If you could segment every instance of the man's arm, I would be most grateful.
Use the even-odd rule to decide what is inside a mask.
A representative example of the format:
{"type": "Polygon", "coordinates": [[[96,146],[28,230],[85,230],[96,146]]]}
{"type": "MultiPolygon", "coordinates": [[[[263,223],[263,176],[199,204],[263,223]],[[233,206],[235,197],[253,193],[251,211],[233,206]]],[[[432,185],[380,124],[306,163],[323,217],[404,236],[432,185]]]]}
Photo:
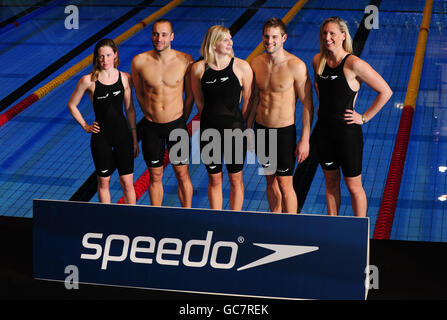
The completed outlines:
{"type": "Polygon", "coordinates": [[[302,117],[302,128],[301,137],[299,142],[297,146],[296,153],[298,163],[302,162],[308,157],[310,148],[309,142],[311,130],[313,119],[313,115],[314,111],[313,106],[312,87],[311,83],[305,63],[300,60],[293,63],[293,71],[292,71],[295,76],[294,83],[296,93],[300,100],[303,106],[302,117]]]}
{"type": "Polygon", "coordinates": [[[137,57],[134,57],[131,63],[131,76],[133,85],[135,89],[135,92],[137,100],[141,109],[144,105],[143,88],[141,78],[139,67],[138,59],[138,55],[137,57]]]}
{"type": "Polygon", "coordinates": [[[254,80],[252,86],[252,91],[250,99],[247,113],[246,118],[247,128],[251,128],[256,118],[256,111],[259,104],[260,99],[259,96],[259,90],[254,80]]]}
{"type": "Polygon", "coordinates": [[[186,122],[188,121],[190,114],[191,113],[194,101],[194,96],[192,91],[191,82],[191,69],[194,62],[193,58],[189,55],[187,55],[188,65],[185,75],[184,80],[184,84],[185,98],[184,103],[183,116],[186,122]]]}
{"type": "Polygon", "coordinates": [[[259,88],[257,87],[256,80],[256,58],[254,58],[250,64],[251,68],[253,72],[252,86],[250,99],[247,108],[246,117],[245,119],[247,124],[247,128],[251,128],[252,127],[256,117],[256,111],[260,101],[259,92],[259,88]]]}

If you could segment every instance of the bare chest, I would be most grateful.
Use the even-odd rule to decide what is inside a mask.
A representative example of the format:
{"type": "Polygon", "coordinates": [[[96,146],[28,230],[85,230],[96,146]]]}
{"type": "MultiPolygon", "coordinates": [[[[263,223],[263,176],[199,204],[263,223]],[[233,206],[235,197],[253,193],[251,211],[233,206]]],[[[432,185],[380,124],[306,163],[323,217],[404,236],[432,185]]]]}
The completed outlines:
{"type": "Polygon", "coordinates": [[[293,85],[293,76],[289,70],[286,66],[272,66],[262,65],[256,73],[256,82],[258,87],[261,91],[274,92],[281,92],[289,90],[293,85]]]}
{"type": "Polygon", "coordinates": [[[142,78],[145,86],[151,88],[158,88],[163,87],[172,88],[176,88],[183,85],[184,78],[186,70],[184,64],[176,62],[167,65],[159,64],[148,64],[142,71],[142,78]]]}

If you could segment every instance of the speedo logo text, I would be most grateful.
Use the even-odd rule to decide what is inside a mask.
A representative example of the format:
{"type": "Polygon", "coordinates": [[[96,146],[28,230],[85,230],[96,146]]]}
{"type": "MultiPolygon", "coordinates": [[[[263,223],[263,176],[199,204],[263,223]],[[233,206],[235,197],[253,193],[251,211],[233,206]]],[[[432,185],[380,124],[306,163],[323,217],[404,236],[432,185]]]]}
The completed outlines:
{"type": "MultiPolygon", "coordinates": [[[[236,263],[239,247],[238,243],[230,241],[212,241],[213,231],[207,231],[206,239],[192,239],[185,242],[178,238],[162,238],[158,241],[152,236],[136,236],[131,240],[128,236],[120,234],[110,234],[103,240],[104,235],[100,233],[85,233],[82,239],[82,247],[89,251],[81,253],[81,259],[90,260],[101,260],[101,269],[106,270],[111,262],[122,262],[128,258],[132,263],[147,264],[154,264],[170,266],[178,266],[182,264],[187,267],[198,268],[204,267],[208,264],[215,269],[232,269],[236,263]],[[190,254],[194,249],[195,255],[190,254]],[[198,249],[201,253],[197,256],[198,249]],[[194,255],[194,260],[190,257],[194,255]]],[[[237,268],[237,271],[245,270],[318,250],[319,247],[284,244],[253,243],[254,246],[262,247],[270,250],[267,255],[243,266],[237,268]]]]}

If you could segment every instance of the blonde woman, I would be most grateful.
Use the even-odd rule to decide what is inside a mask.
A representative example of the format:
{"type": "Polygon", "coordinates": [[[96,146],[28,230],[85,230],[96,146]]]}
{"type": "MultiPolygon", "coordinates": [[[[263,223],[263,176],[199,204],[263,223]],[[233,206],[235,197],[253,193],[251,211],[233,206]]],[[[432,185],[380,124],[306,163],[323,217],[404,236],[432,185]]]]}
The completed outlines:
{"type": "Polygon", "coordinates": [[[315,87],[319,101],[318,118],[315,130],[316,136],[317,152],[320,164],[323,170],[326,183],[326,200],[329,215],[337,215],[340,208],[340,184],[341,180],[340,167],[343,174],[344,180],[351,195],[353,212],[355,216],[365,217],[367,210],[367,198],[361,180],[363,145],[363,137],[361,125],[369,121],[375,116],[391,97],[392,91],[385,81],[369,64],[352,54],[352,42],[346,22],[337,16],[326,19],[322,24],[319,32],[320,52],[313,57],[313,66],[315,74],[315,87]],[[361,106],[365,113],[358,113],[355,107],[356,97],[362,83],[366,83],[370,87],[377,92],[377,96],[370,106],[366,108],[361,106]]]}
{"type": "MultiPolygon", "coordinates": [[[[219,133],[221,144],[221,156],[224,152],[225,146],[232,145],[232,151],[233,159],[226,163],[230,184],[230,209],[241,211],[244,199],[244,188],[242,172],[246,151],[246,143],[244,143],[243,150],[235,149],[233,141],[224,141],[224,129],[239,129],[244,130],[244,124],[248,116],[247,109],[250,98],[253,77],[253,73],[248,63],[234,56],[232,38],[229,30],[223,26],[217,25],[209,28],[202,43],[201,54],[204,59],[197,62],[193,65],[191,72],[193,94],[201,117],[200,128],[202,134],[208,129],[216,129],[219,133]],[[243,159],[238,158],[237,155],[242,155],[243,159]],[[241,100],[243,105],[240,107],[241,100]]],[[[218,161],[205,162],[209,178],[208,191],[210,209],[222,209],[223,202],[222,189],[222,157],[218,161]]],[[[201,153],[203,150],[208,141],[201,141],[201,153]]]]}
{"type": "Polygon", "coordinates": [[[91,133],[91,150],[98,181],[98,197],[101,203],[110,203],[110,176],[116,166],[118,170],[120,182],[123,189],[124,202],[128,204],[136,204],[136,198],[133,183],[134,158],[138,155],[139,151],[136,133],[136,117],[132,99],[132,82],[129,74],[117,70],[119,63],[118,49],[112,39],[103,39],[95,45],[93,60],[93,71],[80,79],[68,103],[69,112],[87,133],[91,133]],[[77,106],[87,91],[92,101],[96,120],[90,125],[85,121],[77,106]],[[123,114],[123,103],[126,111],[127,121],[123,114]]]}

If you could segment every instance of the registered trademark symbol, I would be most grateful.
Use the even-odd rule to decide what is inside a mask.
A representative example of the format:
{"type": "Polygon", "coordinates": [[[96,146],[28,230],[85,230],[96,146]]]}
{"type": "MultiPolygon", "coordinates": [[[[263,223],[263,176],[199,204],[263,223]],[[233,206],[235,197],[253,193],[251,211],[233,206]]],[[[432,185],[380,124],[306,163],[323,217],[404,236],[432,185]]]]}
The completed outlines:
{"type": "Polygon", "coordinates": [[[237,239],[238,242],[240,243],[244,243],[245,240],[243,236],[239,236],[237,239]]]}

